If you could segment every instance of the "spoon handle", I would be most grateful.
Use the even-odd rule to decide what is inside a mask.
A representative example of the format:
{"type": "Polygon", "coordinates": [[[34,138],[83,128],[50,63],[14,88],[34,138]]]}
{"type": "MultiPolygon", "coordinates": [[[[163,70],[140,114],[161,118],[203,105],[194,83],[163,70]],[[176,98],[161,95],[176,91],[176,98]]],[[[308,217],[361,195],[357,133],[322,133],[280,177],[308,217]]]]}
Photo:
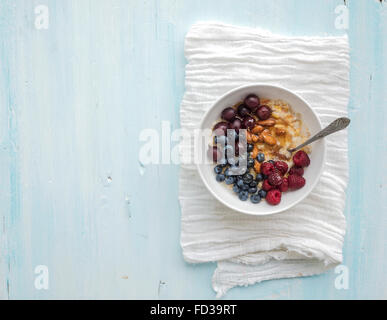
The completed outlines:
{"type": "Polygon", "coordinates": [[[295,148],[287,150],[292,153],[293,152],[297,151],[313,142],[329,135],[336,132],[346,128],[350,123],[350,119],[345,117],[341,117],[343,118],[339,118],[334,121],[324,129],[319,132],[311,138],[306,141],[302,144],[295,148]]]}

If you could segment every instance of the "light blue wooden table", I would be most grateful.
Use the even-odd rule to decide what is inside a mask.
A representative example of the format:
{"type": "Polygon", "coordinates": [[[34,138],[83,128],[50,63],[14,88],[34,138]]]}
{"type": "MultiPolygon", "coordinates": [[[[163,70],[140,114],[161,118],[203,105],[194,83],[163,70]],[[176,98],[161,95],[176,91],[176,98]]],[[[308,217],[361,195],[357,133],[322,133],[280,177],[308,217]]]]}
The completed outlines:
{"type": "Polygon", "coordinates": [[[0,298],[21,299],[77,298],[161,299],[215,298],[210,283],[215,264],[190,266],[183,261],[179,244],[180,214],[178,199],[178,166],[168,165],[142,167],[138,162],[139,132],[146,127],[160,129],[161,120],[170,120],[174,128],[179,127],[179,104],[183,96],[185,59],[183,54],[184,36],[191,25],[200,20],[215,20],[238,25],[263,27],[278,33],[294,35],[349,34],[351,49],[351,93],[349,113],[353,121],[349,131],[350,182],[345,214],[348,222],[343,263],[349,270],[349,290],[336,290],[334,283],[337,276],[333,270],[322,276],[267,282],[247,288],[235,288],[226,297],[232,299],[310,299],[387,298],[387,77],[387,4],[376,0],[346,0],[346,8],[340,0],[159,0],[0,0],[0,298]],[[49,290],[36,290],[34,269],[40,265],[47,266],[49,273],[49,290]],[[45,5],[49,12],[49,29],[36,29],[35,20],[43,11],[34,12],[38,5],[45,5]],[[335,28],[335,19],[349,8],[348,30],[335,28]]]}

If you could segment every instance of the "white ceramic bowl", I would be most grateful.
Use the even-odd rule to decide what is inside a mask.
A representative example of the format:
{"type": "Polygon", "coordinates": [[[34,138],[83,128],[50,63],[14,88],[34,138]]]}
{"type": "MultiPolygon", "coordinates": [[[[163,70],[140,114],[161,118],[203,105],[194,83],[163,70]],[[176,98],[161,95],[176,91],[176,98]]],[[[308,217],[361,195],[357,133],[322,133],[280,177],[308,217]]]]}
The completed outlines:
{"type": "MultiPolygon", "coordinates": [[[[295,191],[291,191],[284,193],[280,204],[276,206],[269,205],[265,200],[258,204],[253,204],[250,200],[246,201],[241,201],[235,193],[224,183],[216,182],[213,164],[197,164],[198,171],[205,185],[215,198],[228,207],[239,212],[252,215],[268,215],[278,213],[288,209],[292,207],[304,199],[313,189],[316,185],[322,172],[325,159],[325,141],[322,139],[312,144],[312,151],[310,156],[311,164],[305,171],[306,184],[302,189],[295,191]]],[[[219,120],[222,110],[243,100],[247,95],[252,93],[256,94],[262,99],[280,99],[290,104],[294,112],[301,114],[303,122],[309,129],[312,136],[322,129],[321,123],[317,115],[305,100],[296,94],[284,88],[278,86],[258,84],[239,87],[230,91],[218,99],[212,107],[207,112],[201,122],[200,129],[211,129],[215,122],[219,120]]]]}

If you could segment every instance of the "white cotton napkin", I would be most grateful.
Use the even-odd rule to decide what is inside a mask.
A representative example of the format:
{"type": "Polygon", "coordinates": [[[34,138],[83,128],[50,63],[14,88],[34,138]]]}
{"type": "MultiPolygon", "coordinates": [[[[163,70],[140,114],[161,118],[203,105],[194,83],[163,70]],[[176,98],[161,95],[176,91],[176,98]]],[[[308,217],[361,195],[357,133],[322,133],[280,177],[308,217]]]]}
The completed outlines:
{"type": "MultiPolygon", "coordinates": [[[[310,195],[302,202],[286,212],[270,216],[256,217],[242,214],[229,209],[220,203],[207,191],[193,164],[182,164],[180,175],[179,197],[182,211],[181,232],[181,244],[185,260],[192,263],[218,261],[218,266],[212,279],[213,287],[220,298],[231,287],[253,284],[265,280],[307,276],[321,273],[342,262],[342,249],[346,223],[343,213],[348,175],[347,142],[347,131],[345,130],[327,138],[327,156],[325,168],[319,183],[310,195]]],[[[294,91],[306,99],[318,114],[324,126],[338,117],[346,116],[349,93],[349,49],[347,37],[288,37],[276,35],[261,30],[215,23],[196,23],[186,35],[185,54],[188,61],[186,68],[186,90],[181,106],[181,128],[191,131],[199,127],[199,123],[206,110],[224,93],[239,86],[256,82],[279,85],[294,91]]]]}

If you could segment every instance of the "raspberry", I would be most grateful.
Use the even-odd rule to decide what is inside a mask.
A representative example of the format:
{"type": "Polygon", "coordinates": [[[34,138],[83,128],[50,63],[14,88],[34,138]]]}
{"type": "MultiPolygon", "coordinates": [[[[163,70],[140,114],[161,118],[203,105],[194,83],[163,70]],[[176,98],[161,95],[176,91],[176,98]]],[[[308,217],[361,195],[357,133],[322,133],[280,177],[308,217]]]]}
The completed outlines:
{"type": "Polygon", "coordinates": [[[281,201],[281,192],[279,190],[275,189],[273,190],[271,190],[267,193],[266,200],[269,204],[274,205],[278,205],[281,201]]]}
{"type": "Polygon", "coordinates": [[[301,167],[294,166],[290,169],[289,174],[289,175],[293,175],[293,174],[301,176],[305,175],[304,174],[304,169],[301,167]]]}
{"type": "Polygon", "coordinates": [[[287,173],[288,169],[288,164],[286,162],[282,161],[276,161],[275,164],[275,168],[279,170],[282,174],[283,175],[285,175],[287,173]]]}
{"type": "Polygon", "coordinates": [[[282,182],[279,186],[280,187],[278,187],[281,192],[285,192],[288,191],[289,187],[288,178],[284,178],[282,182]]]}
{"type": "Polygon", "coordinates": [[[269,162],[266,162],[261,165],[261,173],[267,176],[274,170],[274,166],[273,164],[269,162]]]}
{"type": "Polygon", "coordinates": [[[283,181],[283,177],[277,169],[270,174],[268,178],[268,182],[273,186],[277,186],[281,184],[283,181]]]}
{"type": "Polygon", "coordinates": [[[273,189],[274,187],[270,184],[268,180],[264,180],[262,187],[263,190],[268,191],[273,189]]]}
{"type": "Polygon", "coordinates": [[[310,164],[310,159],[309,157],[304,151],[300,150],[293,156],[293,161],[296,166],[301,167],[308,167],[310,164]]]}
{"type": "Polygon", "coordinates": [[[306,181],[303,177],[295,174],[291,174],[293,175],[289,175],[288,180],[289,188],[294,189],[300,189],[305,186],[306,181]]]}

